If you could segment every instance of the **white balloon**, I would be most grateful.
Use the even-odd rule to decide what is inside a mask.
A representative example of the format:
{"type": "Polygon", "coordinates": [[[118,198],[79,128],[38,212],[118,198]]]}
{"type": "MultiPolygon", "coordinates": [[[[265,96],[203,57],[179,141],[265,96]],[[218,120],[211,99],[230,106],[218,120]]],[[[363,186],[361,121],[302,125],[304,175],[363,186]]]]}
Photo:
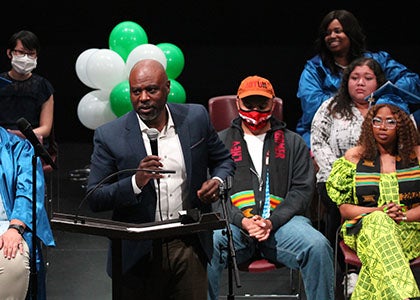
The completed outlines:
{"type": "Polygon", "coordinates": [[[125,74],[125,64],[123,58],[119,54],[112,50],[108,49],[99,49],[90,56],[87,62],[86,73],[89,81],[93,83],[97,88],[105,90],[112,90],[116,84],[128,78],[125,74]]]}
{"type": "Polygon", "coordinates": [[[78,105],[77,111],[78,117],[81,123],[86,127],[93,130],[102,125],[117,118],[117,116],[112,112],[109,99],[109,92],[102,90],[95,90],[90,92],[83,96],[78,105]]]}
{"type": "Polygon", "coordinates": [[[128,56],[126,62],[126,70],[127,78],[132,68],[138,61],[145,59],[154,59],[158,61],[163,65],[164,69],[166,69],[167,63],[167,59],[164,53],[158,46],[151,44],[142,44],[133,49],[128,56]]]}
{"type": "Polygon", "coordinates": [[[97,51],[98,50],[100,49],[96,48],[91,48],[84,51],[78,56],[75,67],[77,76],[78,76],[79,80],[87,86],[94,89],[98,88],[88,79],[86,72],[86,68],[87,62],[91,55],[97,51]]]}

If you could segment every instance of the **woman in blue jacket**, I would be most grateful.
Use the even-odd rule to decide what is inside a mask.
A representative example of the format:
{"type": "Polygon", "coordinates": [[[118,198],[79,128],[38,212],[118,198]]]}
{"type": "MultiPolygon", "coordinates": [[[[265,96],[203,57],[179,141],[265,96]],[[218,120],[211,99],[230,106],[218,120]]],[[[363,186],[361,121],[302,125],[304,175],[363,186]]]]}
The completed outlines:
{"type": "Polygon", "coordinates": [[[32,220],[33,192],[33,184],[36,184],[36,233],[37,237],[36,254],[36,263],[37,283],[37,299],[42,300],[46,298],[45,283],[45,274],[42,255],[41,243],[47,246],[55,246],[55,244],[44,204],[45,193],[44,176],[41,161],[37,157],[36,176],[36,183],[33,182],[33,174],[32,161],[34,154],[34,150],[29,141],[7,131],[0,126],[0,258],[0,299],[31,299],[32,293],[27,293],[30,279],[30,262],[32,251],[32,242],[33,224],[32,220]]]}

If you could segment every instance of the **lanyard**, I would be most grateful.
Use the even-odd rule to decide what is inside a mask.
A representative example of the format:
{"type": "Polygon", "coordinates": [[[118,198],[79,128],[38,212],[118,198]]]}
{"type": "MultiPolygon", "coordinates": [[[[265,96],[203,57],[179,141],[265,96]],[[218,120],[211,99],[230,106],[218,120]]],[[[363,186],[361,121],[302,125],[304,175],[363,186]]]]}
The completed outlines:
{"type": "Polygon", "coordinates": [[[265,191],[264,208],[263,206],[262,218],[267,219],[270,215],[270,191],[269,172],[269,151],[267,151],[266,158],[265,157],[266,173],[265,191]]]}

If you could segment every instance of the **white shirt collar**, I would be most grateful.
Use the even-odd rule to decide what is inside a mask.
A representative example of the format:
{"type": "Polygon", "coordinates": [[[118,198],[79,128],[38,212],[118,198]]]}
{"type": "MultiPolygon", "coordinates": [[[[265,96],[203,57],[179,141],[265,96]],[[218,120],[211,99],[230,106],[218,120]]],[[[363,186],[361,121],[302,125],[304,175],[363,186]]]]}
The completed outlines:
{"type": "MultiPolygon", "coordinates": [[[[168,129],[171,129],[175,127],[174,124],[170,111],[167,104],[166,104],[165,108],[168,113],[168,120],[166,125],[163,129],[163,132],[160,134],[167,134],[168,129]]],[[[147,129],[149,129],[149,128],[143,121],[138,114],[137,115],[136,113],[140,128],[140,129],[142,133],[146,133],[147,129]]]]}

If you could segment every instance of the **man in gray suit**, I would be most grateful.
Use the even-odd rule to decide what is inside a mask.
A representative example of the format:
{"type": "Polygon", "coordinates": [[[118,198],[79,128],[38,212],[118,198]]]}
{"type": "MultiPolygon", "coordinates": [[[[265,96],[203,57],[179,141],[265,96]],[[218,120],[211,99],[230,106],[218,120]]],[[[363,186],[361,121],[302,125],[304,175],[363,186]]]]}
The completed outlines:
{"type": "MultiPolygon", "coordinates": [[[[94,148],[91,161],[87,191],[97,188],[88,199],[91,208],[94,212],[113,210],[112,220],[137,223],[160,221],[177,218],[179,210],[196,208],[202,213],[211,212],[211,203],[218,200],[220,184],[229,176],[233,175],[235,166],[230,153],[219,138],[210,121],[207,111],[203,105],[167,103],[167,97],[170,91],[170,82],[162,65],[157,60],[145,59],[135,64],[129,75],[130,93],[133,110],[117,119],[97,128],[94,135],[94,148]],[[136,169],[156,169],[175,170],[176,174],[165,174],[143,171],[123,172],[98,187],[98,182],[119,170],[136,169]],[[150,131],[157,128],[158,151],[154,148],[150,131]]],[[[185,299],[206,299],[207,291],[207,280],[206,263],[212,256],[212,231],[203,231],[198,234],[194,234],[165,239],[138,241],[122,240],[123,299],[185,299]]],[[[108,265],[108,275],[111,271],[109,252],[108,265]]]]}

